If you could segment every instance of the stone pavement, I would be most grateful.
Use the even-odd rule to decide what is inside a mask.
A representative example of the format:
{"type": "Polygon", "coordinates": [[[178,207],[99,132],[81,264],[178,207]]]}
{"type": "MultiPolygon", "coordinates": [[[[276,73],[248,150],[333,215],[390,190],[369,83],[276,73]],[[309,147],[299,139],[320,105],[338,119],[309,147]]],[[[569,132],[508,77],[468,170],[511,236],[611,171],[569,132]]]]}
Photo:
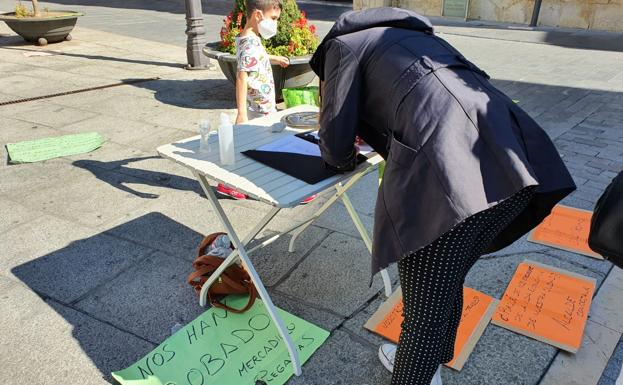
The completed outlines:
{"type": "MultiPolygon", "coordinates": [[[[222,229],[189,172],[155,155],[156,146],[194,135],[199,117],[215,118],[221,111],[234,112],[234,90],[218,70],[192,72],[181,70],[185,58],[183,13],[176,1],[92,1],[85,7],[69,0],[60,2],[65,8],[86,9],[90,16],[81,19],[72,41],[41,48],[26,45],[0,24],[0,102],[113,84],[133,79],[139,82],[93,91],[0,106],[0,143],[95,130],[106,136],[107,142],[95,152],[28,165],[0,166],[0,308],[0,365],[3,384],[103,384],[110,381],[110,372],[128,366],[168,336],[172,325],[189,322],[202,312],[191,289],[184,283],[200,235],[222,229]],[[33,51],[53,53],[47,56],[29,56],[33,51]]],[[[546,39],[548,33],[442,22],[439,33],[489,73],[497,84],[542,124],[554,140],[580,187],[565,203],[590,210],[606,184],[623,166],[623,54],[616,47],[621,35],[572,32],[583,42],[608,41],[592,49],[568,47],[570,38],[546,39]]],[[[331,337],[289,384],[389,384],[390,378],[375,357],[380,339],[361,327],[382,302],[379,277],[368,290],[369,257],[353,226],[345,220],[345,209],[338,204],[305,232],[299,252],[287,254],[287,238],[251,257],[277,305],[331,331],[331,337]]],[[[616,347],[623,329],[619,298],[623,295],[622,273],[609,263],[526,242],[525,238],[497,254],[483,257],[468,276],[467,285],[499,298],[519,262],[526,257],[596,278],[601,287],[595,299],[583,349],[574,357],[549,346],[490,324],[461,373],[443,369],[444,384],[613,384],[623,359],[623,347],[616,347]]],[[[377,177],[371,173],[350,194],[367,227],[371,229],[377,177]]],[[[222,202],[238,227],[247,231],[268,209],[257,202],[222,202]]],[[[286,211],[267,231],[267,236],[314,211],[325,197],[314,204],[286,211]]],[[[302,3],[319,17],[325,32],[345,6],[302,3]]],[[[230,8],[217,1],[205,5],[209,34],[216,37],[219,21],[230,8]]],[[[0,0],[0,8],[9,8],[12,1],[0,0]]]]}

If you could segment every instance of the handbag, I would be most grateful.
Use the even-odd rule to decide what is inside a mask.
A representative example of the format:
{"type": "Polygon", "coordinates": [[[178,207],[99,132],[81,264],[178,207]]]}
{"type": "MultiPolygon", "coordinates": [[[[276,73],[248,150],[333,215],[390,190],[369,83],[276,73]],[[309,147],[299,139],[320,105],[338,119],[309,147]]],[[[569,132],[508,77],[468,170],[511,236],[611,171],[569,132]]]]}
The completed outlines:
{"type": "MultiPolygon", "coordinates": [[[[243,267],[238,264],[232,264],[224,270],[217,280],[211,285],[208,291],[208,299],[211,305],[220,308],[236,313],[242,313],[250,309],[253,305],[257,296],[257,291],[249,275],[243,267]],[[247,305],[241,309],[234,309],[218,301],[214,297],[229,294],[249,294],[249,299],[247,305]]],[[[226,233],[213,233],[205,237],[200,244],[198,251],[198,255],[193,263],[194,271],[188,277],[187,281],[195,290],[199,295],[203,285],[221,264],[226,259],[212,255],[207,255],[206,250],[217,238],[226,233]]],[[[230,242],[231,251],[235,250],[230,242]]]]}
{"type": "Polygon", "coordinates": [[[623,171],[612,180],[596,204],[592,218],[588,242],[591,249],[600,254],[606,259],[623,269],[623,171]]]}

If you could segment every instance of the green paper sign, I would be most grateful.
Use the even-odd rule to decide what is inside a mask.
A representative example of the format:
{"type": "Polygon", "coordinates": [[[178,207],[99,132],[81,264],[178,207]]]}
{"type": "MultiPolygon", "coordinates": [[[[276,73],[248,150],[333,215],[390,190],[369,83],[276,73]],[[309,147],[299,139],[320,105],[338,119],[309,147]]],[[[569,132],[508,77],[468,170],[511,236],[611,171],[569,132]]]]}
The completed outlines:
{"type": "Polygon", "coordinates": [[[47,160],[53,158],[73,155],[92,151],[100,147],[104,143],[104,138],[98,133],[94,132],[86,133],[33,140],[14,143],[10,143],[6,145],[10,163],[27,163],[47,160]]]}
{"type": "MultiPolygon", "coordinates": [[[[292,365],[286,345],[260,299],[257,299],[252,308],[245,313],[235,314],[222,309],[212,308],[181,329],[136,363],[126,369],[111,374],[119,384],[138,385],[254,385],[258,379],[270,384],[283,385],[293,374],[292,365]]],[[[305,363],[329,336],[329,332],[278,308],[278,313],[283,320],[297,349],[301,363],[305,363]]],[[[228,296],[227,305],[236,308],[242,308],[247,302],[247,296],[228,296]]]]}

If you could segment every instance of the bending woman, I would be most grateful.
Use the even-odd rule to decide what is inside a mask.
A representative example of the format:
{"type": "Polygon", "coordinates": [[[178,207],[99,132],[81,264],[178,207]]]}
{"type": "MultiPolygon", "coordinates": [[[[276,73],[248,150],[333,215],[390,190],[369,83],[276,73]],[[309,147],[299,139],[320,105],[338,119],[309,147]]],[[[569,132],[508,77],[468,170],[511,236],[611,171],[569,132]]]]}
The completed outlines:
{"type": "Polygon", "coordinates": [[[392,385],[418,385],[441,384],[439,366],[452,360],[455,340],[463,305],[463,284],[467,273],[481,255],[506,247],[538,224],[548,215],[555,204],[575,189],[573,181],[551,141],[541,127],[510,99],[491,84],[487,75],[441,38],[435,36],[429,20],[406,9],[379,8],[343,14],[324,39],[311,61],[312,68],[321,80],[321,153],[328,167],[340,171],[352,170],[356,164],[355,137],[359,135],[388,161],[376,203],[372,266],[372,275],[397,261],[404,302],[404,319],[398,347],[383,345],[378,354],[392,374],[392,385]]]}

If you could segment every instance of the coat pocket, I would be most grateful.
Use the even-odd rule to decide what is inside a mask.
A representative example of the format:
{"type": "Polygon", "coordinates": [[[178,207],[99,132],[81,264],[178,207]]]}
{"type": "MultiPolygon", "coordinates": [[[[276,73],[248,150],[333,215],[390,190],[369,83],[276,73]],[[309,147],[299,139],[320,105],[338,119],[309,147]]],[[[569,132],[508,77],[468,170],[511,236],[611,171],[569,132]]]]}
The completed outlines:
{"type": "Polygon", "coordinates": [[[409,146],[403,143],[394,137],[393,136],[390,143],[390,147],[388,159],[388,166],[394,163],[401,166],[408,167],[412,165],[420,151],[421,147],[415,148],[409,146]]]}

